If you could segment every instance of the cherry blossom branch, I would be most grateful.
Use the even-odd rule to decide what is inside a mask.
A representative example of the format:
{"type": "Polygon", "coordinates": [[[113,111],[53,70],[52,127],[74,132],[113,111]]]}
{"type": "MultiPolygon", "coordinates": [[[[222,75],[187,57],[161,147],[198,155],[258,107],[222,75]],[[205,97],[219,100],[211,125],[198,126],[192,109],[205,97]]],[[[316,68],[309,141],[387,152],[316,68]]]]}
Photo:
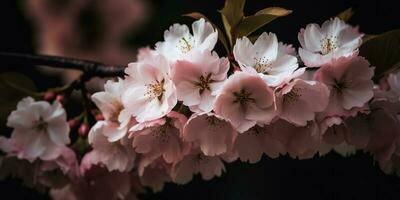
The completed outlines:
{"type": "Polygon", "coordinates": [[[21,66],[37,65],[59,68],[78,70],[82,71],[83,75],[80,81],[84,82],[89,80],[93,77],[100,77],[102,78],[109,77],[124,76],[124,66],[113,66],[107,65],[97,62],[79,59],[69,58],[57,56],[39,55],[18,53],[14,53],[0,52],[0,59],[3,64],[7,64],[21,66]]]}

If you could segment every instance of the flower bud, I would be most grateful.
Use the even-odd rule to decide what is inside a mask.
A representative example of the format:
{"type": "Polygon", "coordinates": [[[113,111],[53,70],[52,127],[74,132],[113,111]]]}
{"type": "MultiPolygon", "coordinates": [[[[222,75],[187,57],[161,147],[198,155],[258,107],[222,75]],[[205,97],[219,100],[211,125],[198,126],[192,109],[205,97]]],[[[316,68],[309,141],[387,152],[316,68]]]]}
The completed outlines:
{"type": "Polygon", "coordinates": [[[45,101],[49,101],[49,102],[53,101],[55,97],[55,93],[52,91],[48,91],[44,94],[43,98],[45,101]]]}
{"type": "Polygon", "coordinates": [[[89,125],[86,123],[82,123],[79,128],[78,133],[81,137],[86,137],[89,131],[89,125]]]}

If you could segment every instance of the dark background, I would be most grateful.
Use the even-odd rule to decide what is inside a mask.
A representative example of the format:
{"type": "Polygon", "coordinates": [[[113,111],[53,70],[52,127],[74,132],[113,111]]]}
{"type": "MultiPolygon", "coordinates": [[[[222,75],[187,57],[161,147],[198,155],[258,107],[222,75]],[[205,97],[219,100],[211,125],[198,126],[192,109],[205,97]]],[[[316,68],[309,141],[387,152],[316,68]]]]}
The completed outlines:
{"type": "MultiPolygon", "coordinates": [[[[205,182],[197,175],[192,182],[184,186],[178,186],[174,184],[167,184],[162,193],[153,194],[149,190],[145,195],[140,195],[141,199],[287,199],[322,199],[327,200],[342,199],[351,200],[384,199],[400,199],[400,178],[393,176],[385,175],[369,155],[359,152],[354,156],[345,159],[333,152],[324,157],[305,160],[294,160],[285,156],[278,159],[271,159],[264,157],[262,161],[256,164],[248,164],[236,162],[226,166],[227,172],[221,177],[205,182]]],[[[396,1],[374,1],[352,0],[347,1],[277,0],[248,0],[244,13],[248,15],[268,6],[280,6],[294,11],[291,15],[277,20],[266,26],[263,30],[276,33],[280,41],[298,46],[297,35],[298,31],[309,23],[321,23],[340,12],[350,7],[355,10],[355,14],[348,23],[360,26],[360,31],[369,34],[377,34],[400,27],[400,12],[396,1]]],[[[127,44],[134,46],[145,46],[153,44],[162,39],[163,31],[173,23],[191,23],[190,19],[181,17],[182,14],[194,11],[202,12],[214,22],[221,25],[220,17],[217,10],[222,8],[224,0],[152,0],[153,12],[151,19],[137,32],[126,38],[127,44]]],[[[32,53],[35,49],[32,35],[33,31],[29,21],[21,11],[20,1],[8,0],[0,2],[0,24],[1,28],[0,51],[7,51],[32,53]]],[[[14,180],[0,182],[0,199],[45,199],[46,197],[22,186],[14,180]]],[[[40,73],[32,69],[23,69],[42,89],[57,82],[56,78],[47,80],[39,77],[40,73]]],[[[0,71],[9,71],[13,66],[1,66],[0,60],[0,71]]]]}

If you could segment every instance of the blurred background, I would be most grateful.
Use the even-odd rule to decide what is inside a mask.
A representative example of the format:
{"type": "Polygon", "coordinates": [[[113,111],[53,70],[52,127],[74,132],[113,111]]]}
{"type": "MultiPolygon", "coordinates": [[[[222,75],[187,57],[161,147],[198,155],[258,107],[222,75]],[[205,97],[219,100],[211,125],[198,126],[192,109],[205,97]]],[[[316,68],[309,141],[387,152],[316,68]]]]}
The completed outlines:
{"type": "MultiPolygon", "coordinates": [[[[1,23],[0,52],[11,52],[36,53],[72,57],[93,60],[108,64],[123,65],[135,60],[137,49],[146,46],[152,47],[157,41],[162,40],[164,30],[174,23],[190,23],[194,20],[181,15],[198,10],[222,28],[220,16],[217,11],[223,7],[224,0],[18,0],[6,0],[0,2],[1,23]]],[[[168,183],[162,192],[155,194],[149,191],[145,194],[138,196],[142,199],[267,199],[323,199],[327,200],[342,199],[356,200],[377,199],[400,199],[400,178],[384,175],[374,163],[372,157],[359,151],[355,156],[344,158],[332,152],[325,157],[299,161],[286,157],[272,160],[266,157],[260,162],[252,165],[238,162],[226,166],[227,172],[221,177],[204,183],[197,175],[192,182],[183,186],[168,183]]],[[[297,32],[308,23],[321,23],[350,7],[354,8],[355,14],[350,20],[350,24],[359,26],[361,32],[369,34],[378,34],[400,27],[400,15],[396,1],[373,0],[369,1],[357,0],[316,1],[310,0],[295,1],[291,0],[247,0],[245,14],[249,15],[265,7],[278,6],[293,10],[291,15],[279,19],[269,24],[262,31],[275,32],[279,40],[298,47],[297,32]]],[[[12,66],[2,66],[0,60],[0,72],[19,71],[29,76],[41,90],[62,85],[75,79],[79,74],[73,71],[52,70],[32,67],[19,70],[12,66]]],[[[17,180],[8,180],[0,183],[1,199],[46,199],[46,196],[21,186],[17,180]]],[[[93,89],[100,88],[101,82],[97,80],[91,83],[93,89]]],[[[217,52],[224,53],[221,46],[217,46],[217,52]]]]}

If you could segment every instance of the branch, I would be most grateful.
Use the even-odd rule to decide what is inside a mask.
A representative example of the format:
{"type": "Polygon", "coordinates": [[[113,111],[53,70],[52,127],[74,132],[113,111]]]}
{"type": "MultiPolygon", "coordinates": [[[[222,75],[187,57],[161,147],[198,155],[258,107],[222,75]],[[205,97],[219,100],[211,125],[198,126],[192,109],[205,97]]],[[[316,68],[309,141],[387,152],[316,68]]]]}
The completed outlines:
{"type": "Polygon", "coordinates": [[[81,81],[86,81],[94,77],[110,77],[123,76],[125,67],[123,66],[110,66],[100,63],[92,61],[77,59],[55,56],[39,55],[16,53],[12,53],[0,52],[0,58],[1,64],[28,66],[37,65],[59,68],[79,70],[83,72],[83,77],[82,75],[81,81]]]}

